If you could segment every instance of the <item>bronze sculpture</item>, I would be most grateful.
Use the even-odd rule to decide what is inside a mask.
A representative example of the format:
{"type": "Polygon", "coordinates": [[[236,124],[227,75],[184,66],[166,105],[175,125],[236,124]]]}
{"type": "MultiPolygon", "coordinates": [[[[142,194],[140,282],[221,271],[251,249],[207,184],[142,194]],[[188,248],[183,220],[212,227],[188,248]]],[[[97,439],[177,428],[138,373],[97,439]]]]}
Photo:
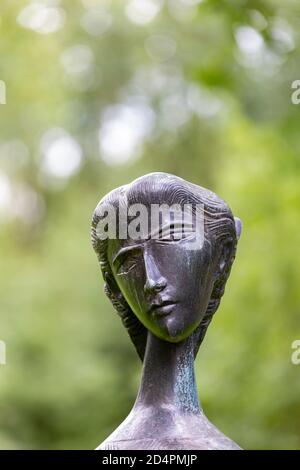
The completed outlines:
{"type": "Polygon", "coordinates": [[[112,191],[100,201],[94,213],[92,227],[92,243],[98,257],[105,282],[105,291],[122,320],[143,363],[142,379],[137,398],[132,410],[125,420],[97,449],[240,449],[235,443],[221,433],[205,416],[199,404],[194,372],[194,360],[209,324],[220,303],[236,252],[237,242],[241,232],[241,221],[233,216],[227,204],[215,194],[208,190],[167,173],[151,173],[112,191]],[[152,207],[159,208],[159,216],[153,225],[152,207]],[[168,213],[161,211],[162,205],[175,208],[168,213]],[[129,209],[134,207],[139,207],[139,224],[137,224],[137,213],[129,209]],[[133,221],[136,232],[127,228],[133,221]],[[130,237],[129,232],[140,235],[130,237]],[[145,224],[141,230],[141,220],[145,224]]]}

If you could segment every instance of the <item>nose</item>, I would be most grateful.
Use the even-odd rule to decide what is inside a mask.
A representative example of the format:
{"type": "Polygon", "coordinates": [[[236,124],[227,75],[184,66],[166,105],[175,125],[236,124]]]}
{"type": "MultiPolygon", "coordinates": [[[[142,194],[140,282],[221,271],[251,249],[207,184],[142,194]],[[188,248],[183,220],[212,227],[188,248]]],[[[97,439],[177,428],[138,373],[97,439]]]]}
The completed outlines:
{"type": "Polygon", "coordinates": [[[147,294],[156,293],[162,291],[166,287],[167,283],[166,279],[162,276],[154,259],[150,254],[146,253],[145,252],[144,257],[145,270],[146,280],[144,287],[144,292],[147,294]]]}

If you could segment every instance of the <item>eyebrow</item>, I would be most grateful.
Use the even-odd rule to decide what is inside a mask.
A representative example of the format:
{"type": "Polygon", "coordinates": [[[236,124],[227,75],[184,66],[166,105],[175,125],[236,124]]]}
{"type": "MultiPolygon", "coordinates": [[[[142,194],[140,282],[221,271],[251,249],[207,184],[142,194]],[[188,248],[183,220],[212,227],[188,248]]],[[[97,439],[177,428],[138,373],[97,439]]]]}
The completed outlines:
{"type": "Polygon", "coordinates": [[[125,247],[124,247],[117,251],[118,252],[114,255],[112,260],[113,264],[114,264],[119,257],[125,253],[133,250],[139,248],[141,248],[141,244],[134,244],[136,245],[132,245],[125,247]]]}
{"type": "Polygon", "coordinates": [[[194,231],[194,224],[192,223],[180,220],[174,219],[173,221],[167,222],[154,228],[154,230],[152,230],[150,234],[150,238],[159,238],[159,236],[164,234],[165,233],[170,234],[172,231],[175,232],[179,229],[185,233],[195,232],[194,231]]]}

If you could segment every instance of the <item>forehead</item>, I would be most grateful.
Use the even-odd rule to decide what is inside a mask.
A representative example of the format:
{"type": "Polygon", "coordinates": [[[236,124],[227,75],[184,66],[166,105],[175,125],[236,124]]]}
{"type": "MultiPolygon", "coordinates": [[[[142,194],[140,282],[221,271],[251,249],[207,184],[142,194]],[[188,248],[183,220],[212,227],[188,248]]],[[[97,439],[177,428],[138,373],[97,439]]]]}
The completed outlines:
{"type": "Polygon", "coordinates": [[[117,205],[109,216],[108,221],[110,223],[113,216],[113,225],[114,230],[109,234],[107,255],[111,262],[118,252],[124,248],[137,247],[141,247],[158,239],[168,239],[171,233],[176,239],[185,238],[188,234],[195,233],[193,234],[201,233],[203,241],[204,235],[204,208],[203,204],[180,204],[174,203],[170,205],[153,203],[146,205],[137,202],[129,204],[127,199],[126,203],[117,205]]]}

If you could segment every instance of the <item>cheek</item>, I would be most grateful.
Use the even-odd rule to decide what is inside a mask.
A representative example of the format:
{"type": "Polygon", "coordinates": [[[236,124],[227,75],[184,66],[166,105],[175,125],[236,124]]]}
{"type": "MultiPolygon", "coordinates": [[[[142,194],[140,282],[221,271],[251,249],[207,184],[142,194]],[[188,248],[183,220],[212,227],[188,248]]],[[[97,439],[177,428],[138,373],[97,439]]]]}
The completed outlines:
{"type": "Polygon", "coordinates": [[[181,283],[184,287],[184,292],[187,292],[188,295],[194,298],[199,296],[202,292],[206,290],[206,287],[209,282],[211,275],[211,261],[209,256],[204,256],[206,255],[199,251],[185,252],[183,257],[181,257],[181,261],[178,265],[175,271],[175,277],[173,273],[176,283],[181,283]]]}
{"type": "Polygon", "coordinates": [[[204,255],[201,253],[195,253],[195,256],[187,257],[185,262],[179,271],[177,278],[178,288],[179,290],[181,284],[182,297],[184,304],[184,309],[188,318],[185,319],[185,323],[199,321],[201,321],[206,310],[211,296],[214,281],[213,280],[212,265],[210,256],[204,255]]]}
{"type": "Polygon", "coordinates": [[[123,277],[122,276],[118,278],[118,285],[124,297],[134,312],[136,314],[140,315],[143,310],[143,306],[145,302],[144,291],[143,285],[144,287],[142,276],[134,276],[133,274],[129,274],[123,277]]]}

